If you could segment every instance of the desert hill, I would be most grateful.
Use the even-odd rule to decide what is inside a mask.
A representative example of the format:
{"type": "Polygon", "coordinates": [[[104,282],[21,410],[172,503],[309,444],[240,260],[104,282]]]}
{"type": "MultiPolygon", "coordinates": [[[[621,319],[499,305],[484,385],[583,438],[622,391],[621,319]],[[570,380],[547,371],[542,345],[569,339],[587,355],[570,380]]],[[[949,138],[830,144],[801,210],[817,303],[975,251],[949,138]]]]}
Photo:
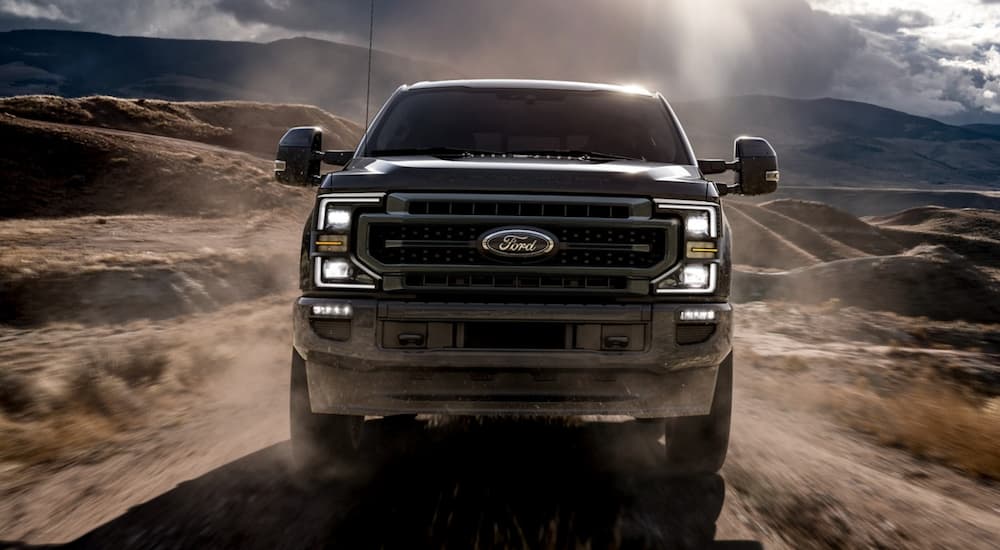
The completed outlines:
{"type": "Polygon", "coordinates": [[[0,98],[0,112],[21,118],[49,122],[108,128],[201,142],[251,153],[269,158],[273,156],[278,140],[290,126],[314,125],[324,127],[324,144],[327,149],[353,148],[360,139],[363,129],[355,123],[313,106],[239,101],[207,102],[176,102],[140,99],[134,100],[97,96],[69,99],[56,96],[36,95],[0,98]]]}
{"type": "Polygon", "coordinates": [[[777,300],[817,304],[835,300],[840,304],[945,320],[959,319],[990,323],[1000,318],[1000,277],[998,258],[1000,242],[996,237],[1000,219],[993,211],[982,212],[936,208],[913,210],[865,221],[823,203],[782,199],[756,206],[738,200],[727,200],[727,213],[733,230],[735,263],[738,271],[733,292],[739,300],[777,300]]]}
{"type": "Polygon", "coordinates": [[[0,115],[0,139],[5,145],[5,154],[0,160],[0,218],[56,217],[89,214],[107,215],[137,213],[195,216],[215,216],[239,214],[254,210],[285,207],[292,198],[308,194],[304,189],[282,187],[273,182],[268,161],[249,154],[196,142],[138,133],[47,123],[0,115]]]}

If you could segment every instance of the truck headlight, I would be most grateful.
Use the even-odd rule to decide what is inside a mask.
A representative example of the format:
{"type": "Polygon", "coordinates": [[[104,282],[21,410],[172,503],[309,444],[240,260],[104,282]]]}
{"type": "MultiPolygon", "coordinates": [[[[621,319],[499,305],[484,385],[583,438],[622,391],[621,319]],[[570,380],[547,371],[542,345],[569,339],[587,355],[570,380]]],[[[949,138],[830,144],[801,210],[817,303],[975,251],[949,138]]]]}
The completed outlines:
{"type": "Polygon", "coordinates": [[[718,275],[718,263],[692,263],[683,264],[655,281],[655,293],[660,294],[709,294],[715,291],[718,275]]]}
{"type": "Polygon", "coordinates": [[[703,264],[684,265],[681,275],[681,284],[685,287],[695,289],[703,289],[707,287],[710,281],[710,266],[703,264]]]}
{"type": "Polygon", "coordinates": [[[383,201],[385,193],[334,193],[326,195],[320,195],[315,217],[315,225],[311,235],[313,239],[311,251],[313,266],[313,284],[318,289],[343,289],[376,290],[378,276],[351,254],[352,230],[352,222],[359,208],[365,208],[369,211],[376,210],[383,201]]]}
{"type": "Polygon", "coordinates": [[[318,288],[326,288],[363,289],[373,290],[376,288],[376,282],[373,276],[357,265],[349,257],[325,257],[315,259],[315,283],[318,288]]]}
{"type": "Polygon", "coordinates": [[[341,231],[346,230],[350,228],[352,214],[350,209],[329,205],[325,214],[325,224],[324,229],[328,230],[341,231]]]}
{"type": "Polygon", "coordinates": [[[685,217],[685,230],[688,237],[700,238],[709,237],[711,232],[711,221],[708,212],[697,212],[689,214],[685,217]]]}
{"type": "Polygon", "coordinates": [[[351,264],[348,260],[340,258],[326,258],[322,260],[322,276],[323,280],[333,282],[338,282],[350,280],[353,274],[353,268],[351,264]]]}

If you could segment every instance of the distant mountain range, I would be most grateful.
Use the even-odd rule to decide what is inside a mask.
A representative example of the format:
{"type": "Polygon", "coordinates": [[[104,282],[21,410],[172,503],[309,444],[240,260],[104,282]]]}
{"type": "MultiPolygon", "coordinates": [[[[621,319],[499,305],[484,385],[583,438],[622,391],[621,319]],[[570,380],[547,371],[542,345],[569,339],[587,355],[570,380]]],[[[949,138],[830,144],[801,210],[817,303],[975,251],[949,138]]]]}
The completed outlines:
{"type": "Polygon", "coordinates": [[[922,187],[955,186],[1000,189],[1000,125],[951,126],[938,121],[864,103],[832,99],[803,100],[764,96],[743,96],[673,104],[700,157],[730,157],[733,138],[741,134],[767,137],[778,152],[785,183],[792,185],[832,185],[898,187],[922,187]]]}
{"type": "MultiPolygon", "coordinates": [[[[0,33],[0,95],[47,94],[78,96],[97,94],[182,100],[244,99],[282,103],[304,103],[320,106],[340,116],[363,121],[368,58],[365,48],[325,41],[301,38],[259,43],[121,37],[68,31],[12,31],[0,33]]],[[[673,104],[701,157],[730,157],[733,138],[744,133],[768,137],[778,151],[785,185],[909,187],[956,187],[1000,189],[1000,125],[980,124],[957,126],[864,103],[831,99],[802,100],[763,96],[740,96],[673,104]]],[[[373,63],[373,111],[401,83],[463,76],[457,69],[377,51],[373,63]]]]}
{"type": "MultiPolygon", "coordinates": [[[[99,94],[129,97],[208,101],[234,99],[317,105],[347,118],[363,119],[368,63],[368,49],[350,45],[306,38],[287,39],[268,43],[123,37],[81,32],[24,30],[0,32],[0,95],[51,94],[73,97],[99,94]]],[[[376,51],[372,63],[372,109],[376,109],[399,83],[459,76],[443,66],[376,51]]]]}

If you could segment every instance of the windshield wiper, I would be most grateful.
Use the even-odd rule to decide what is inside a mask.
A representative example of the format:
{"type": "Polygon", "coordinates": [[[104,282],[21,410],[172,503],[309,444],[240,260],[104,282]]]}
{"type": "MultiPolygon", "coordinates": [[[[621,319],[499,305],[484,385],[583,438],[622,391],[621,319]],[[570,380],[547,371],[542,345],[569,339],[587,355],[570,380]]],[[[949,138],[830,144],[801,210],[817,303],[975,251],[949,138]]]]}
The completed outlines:
{"type": "Polygon", "coordinates": [[[371,156],[426,156],[449,157],[469,157],[482,155],[487,156],[491,155],[504,156],[505,153],[494,151],[446,147],[425,147],[421,148],[408,148],[386,149],[375,150],[371,152],[371,156]]]}
{"type": "Polygon", "coordinates": [[[564,157],[585,160],[622,160],[645,161],[644,157],[639,158],[595,151],[573,150],[540,150],[527,150],[511,151],[507,154],[514,155],[532,155],[564,157]]]}

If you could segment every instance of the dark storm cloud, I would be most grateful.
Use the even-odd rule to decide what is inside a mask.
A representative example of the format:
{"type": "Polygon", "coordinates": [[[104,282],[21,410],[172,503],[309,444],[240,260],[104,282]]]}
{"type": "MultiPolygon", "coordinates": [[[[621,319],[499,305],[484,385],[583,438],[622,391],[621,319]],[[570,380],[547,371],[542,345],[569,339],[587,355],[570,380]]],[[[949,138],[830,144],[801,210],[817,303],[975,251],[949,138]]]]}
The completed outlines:
{"type": "MultiPolygon", "coordinates": [[[[471,2],[467,0],[377,0],[375,40],[379,48],[449,63],[466,76],[504,76],[637,81],[687,96],[735,93],[777,93],[785,95],[816,95],[829,89],[832,77],[855,52],[864,47],[864,39],[846,19],[810,9],[803,0],[760,0],[691,2],[579,0],[510,0],[502,2],[471,2]]],[[[300,31],[336,30],[363,44],[368,38],[368,2],[305,0],[221,0],[217,7],[243,22],[277,24],[300,31]]]]}
{"type": "MultiPolygon", "coordinates": [[[[814,9],[804,0],[482,0],[377,0],[375,47],[449,66],[454,74],[469,77],[502,76],[636,82],[660,89],[679,98],[758,93],[798,97],[839,96],[932,115],[943,115],[964,109],[992,108],[989,91],[1000,90],[996,75],[965,62],[983,63],[994,44],[979,45],[964,57],[931,48],[914,30],[935,24],[928,14],[913,10],[898,10],[883,14],[841,16],[814,9]]],[[[70,28],[117,34],[262,41],[304,35],[365,45],[368,39],[369,2],[355,0],[0,0],[0,28],[70,28]]],[[[981,0],[996,5],[1000,0],[981,0]]]]}

